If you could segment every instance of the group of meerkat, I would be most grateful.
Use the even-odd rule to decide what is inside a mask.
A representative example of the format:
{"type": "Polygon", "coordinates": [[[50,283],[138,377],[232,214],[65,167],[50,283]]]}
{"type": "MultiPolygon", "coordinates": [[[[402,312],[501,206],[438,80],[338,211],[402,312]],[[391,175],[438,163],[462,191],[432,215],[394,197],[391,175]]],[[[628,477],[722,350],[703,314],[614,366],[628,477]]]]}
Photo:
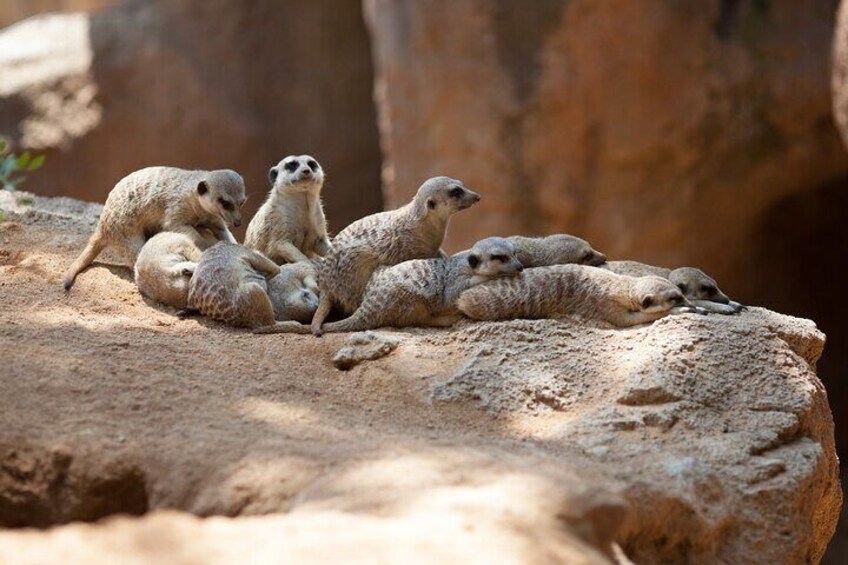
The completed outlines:
{"type": "Polygon", "coordinates": [[[238,244],[229,229],[241,224],[240,208],[246,199],[243,177],[231,170],[189,171],[166,167],[144,168],[122,179],[109,194],[97,226],[86,247],[65,274],[64,287],[69,291],[78,275],[107,247],[122,253],[134,262],[134,277],[141,294],[186,314],[193,311],[233,326],[251,328],[257,333],[312,333],[357,331],[387,326],[449,326],[463,318],[478,320],[583,317],[623,327],[650,322],[671,313],[736,313],[745,308],[729,299],[706,273],[694,268],[665,269],[631,261],[610,261],[583,239],[565,234],[536,238],[519,236],[485,238],[464,251],[448,257],[441,249],[451,216],[476,204],[481,197],[457,179],[441,176],[424,181],[409,204],[357,220],[330,239],[321,201],[325,173],[315,158],[303,155],[286,157],[268,171],[271,187],[268,197],[249,224],[243,246],[238,244]],[[324,323],[333,310],[344,318],[324,323]]]}

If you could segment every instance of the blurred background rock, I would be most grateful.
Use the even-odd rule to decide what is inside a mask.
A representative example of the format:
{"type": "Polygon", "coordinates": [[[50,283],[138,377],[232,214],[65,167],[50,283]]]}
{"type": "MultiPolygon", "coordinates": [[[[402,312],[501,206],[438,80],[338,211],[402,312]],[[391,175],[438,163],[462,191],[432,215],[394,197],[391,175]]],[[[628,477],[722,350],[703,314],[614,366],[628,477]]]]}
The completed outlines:
{"type": "MultiPolygon", "coordinates": [[[[848,127],[848,19],[840,17],[836,0],[734,0],[657,2],[645,0],[364,0],[129,0],[4,0],[1,4],[0,59],[0,130],[20,148],[47,153],[47,165],[23,186],[35,192],[102,201],[115,182],[130,171],[155,163],[195,168],[233,168],[244,174],[250,195],[248,215],[260,204],[268,187],[267,169],[288,153],[311,153],[329,172],[324,197],[332,231],[369,212],[405,203],[423,179],[436,174],[456,175],[485,197],[479,206],[452,222],[447,249],[458,250],[487,235],[569,232],[586,238],[613,258],[630,258],[667,266],[695,265],[712,274],[729,294],[740,301],[814,319],[829,337],[819,370],[833,406],[840,455],[848,457],[848,303],[841,277],[848,275],[848,158],[836,126],[848,127]]],[[[848,555],[845,526],[826,558],[835,564],[848,555]]]]}

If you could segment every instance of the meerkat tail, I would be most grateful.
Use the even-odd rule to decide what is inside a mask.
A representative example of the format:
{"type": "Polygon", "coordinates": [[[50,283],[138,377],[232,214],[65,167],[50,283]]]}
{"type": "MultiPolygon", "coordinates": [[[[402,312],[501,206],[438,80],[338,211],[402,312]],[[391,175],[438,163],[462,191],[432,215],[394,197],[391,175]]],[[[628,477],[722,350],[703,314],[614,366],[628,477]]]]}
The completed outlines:
{"type": "Polygon", "coordinates": [[[96,232],[90,239],[86,247],[66,272],[63,282],[64,289],[68,291],[71,289],[77,276],[91,264],[98,255],[106,246],[102,236],[96,232]]]}
{"type": "Polygon", "coordinates": [[[310,327],[293,321],[277,321],[274,325],[264,326],[253,329],[253,334],[271,334],[286,333],[303,334],[305,335],[311,333],[310,327]]]}
{"type": "Polygon", "coordinates": [[[311,333],[317,337],[320,337],[323,333],[322,326],[324,321],[329,314],[332,308],[332,300],[326,292],[323,292],[320,297],[318,307],[315,312],[311,324],[311,333]]]}

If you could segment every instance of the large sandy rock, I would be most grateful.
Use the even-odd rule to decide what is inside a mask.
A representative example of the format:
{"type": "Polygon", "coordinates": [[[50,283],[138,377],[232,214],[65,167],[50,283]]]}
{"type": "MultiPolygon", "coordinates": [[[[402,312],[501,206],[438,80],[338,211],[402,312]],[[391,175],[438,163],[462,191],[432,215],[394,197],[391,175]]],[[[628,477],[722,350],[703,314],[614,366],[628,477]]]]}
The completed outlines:
{"type": "Polygon", "coordinates": [[[47,153],[47,166],[28,181],[27,187],[38,193],[66,195],[99,202],[122,176],[145,165],[166,164],[191,168],[232,168],[244,174],[250,195],[246,211],[249,217],[268,191],[267,170],[285,154],[309,152],[320,160],[329,174],[324,196],[332,229],[338,230],[354,219],[381,208],[378,135],[371,93],[372,74],[370,53],[359,2],[352,0],[302,3],[272,0],[246,3],[228,0],[180,0],[164,2],[134,1],[95,13],[58,14],[35,17],[0,31],[0,133],[11,135],[20,147],[47,153]]]}
{"type": "Polygon", "coordinates": [[[492,234],[576,232],[613,257],[632,257],[663,265],[699,264],[732,290],[753,296],[762,283],[757,274],[765,264],[756,246],[771,208],[792,195],[810,192],[848,172],[848,163],[830,119],[828,62],[835,8],[830,0],[753,2],[652,2],[625,0],[593,0],[520,2],[479,0],[420,2],[413,0],[366,0],[366,10],[374,45],[377,76],[376,90],[385,158],[384,179],[389,204],[405,202],[423,178],[438,172],[458,176],[484,195],[473,220],[452,226],[449,246],[456,250],[492,234]]]}
{"type": "Polygon", "coordinates": [[[63,294],[60,274],[83,245],[101,207],[72,200],[0,192],[0,359],[0,526],[45,526],[124,513],[138,515],[48,530],[0,530],[0,561],[7,564],[61,562],[226,563],[249,553],[264,562],[409,562],[608,563],[624,554],[638,563],[816,563],[834,531],[841,503],[831,415],[824,390],[815,373],[825,339],[813,323],[755,307],[736,317],[682,315],[624,331],[571,320],[467,323],[451,330],[382,330],[349,341],[349,336],[257,336],[199,319],[182,320],[140,297],[125,267],[99,265],[82,274],[70,295],[63,294]],[[336,352],[378,341],[394,344],[382,355],[361,355],[346,373],[333,367],[336,352]]]}

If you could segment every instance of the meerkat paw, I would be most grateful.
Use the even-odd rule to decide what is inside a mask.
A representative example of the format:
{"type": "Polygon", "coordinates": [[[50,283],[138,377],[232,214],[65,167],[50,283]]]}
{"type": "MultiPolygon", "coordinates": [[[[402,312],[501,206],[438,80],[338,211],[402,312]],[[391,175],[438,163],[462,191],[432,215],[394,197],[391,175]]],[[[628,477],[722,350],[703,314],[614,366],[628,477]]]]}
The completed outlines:
{"type": "Polygon", "coordinates": [[[730,301],[728,305],[735,310],[735,314],[736,313],[749,310],[747,306],[735,301],[730,301]]]}
{"type": "Polygon", "coordinates": [[[709,313],[706,309],[696,306],[678,306],[669,310],[669,314],[675,315],[684,314],[697,314],[704,315],[709,313]]]}

